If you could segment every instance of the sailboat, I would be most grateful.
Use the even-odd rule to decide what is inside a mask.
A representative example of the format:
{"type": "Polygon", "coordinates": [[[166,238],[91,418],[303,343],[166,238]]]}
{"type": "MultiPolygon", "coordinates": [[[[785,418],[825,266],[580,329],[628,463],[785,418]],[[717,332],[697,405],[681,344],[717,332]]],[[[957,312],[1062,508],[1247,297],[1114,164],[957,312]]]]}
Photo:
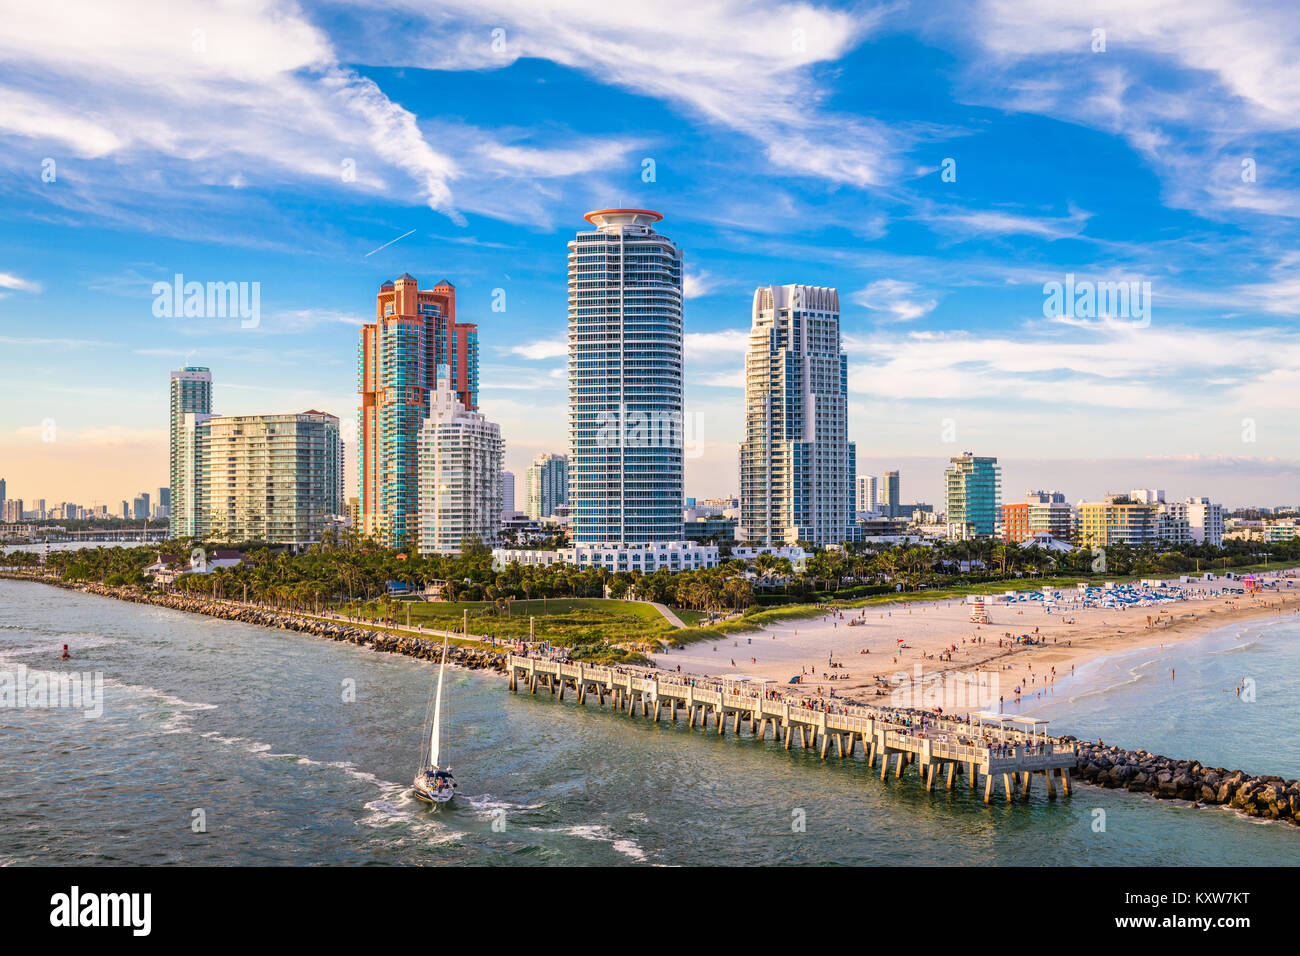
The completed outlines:
{"type": "Polygon", "coordinates": [[[417,799],[432,804],[448,803],[456,794],[457,785],[449,767],[440,766],[440,723],[443,683],[447,654],[447,637],[444,635],[444,643],[433,706],[431,724],[427,746],[422,753],[421,765],[413,781],[413,793],[417,799]]]}

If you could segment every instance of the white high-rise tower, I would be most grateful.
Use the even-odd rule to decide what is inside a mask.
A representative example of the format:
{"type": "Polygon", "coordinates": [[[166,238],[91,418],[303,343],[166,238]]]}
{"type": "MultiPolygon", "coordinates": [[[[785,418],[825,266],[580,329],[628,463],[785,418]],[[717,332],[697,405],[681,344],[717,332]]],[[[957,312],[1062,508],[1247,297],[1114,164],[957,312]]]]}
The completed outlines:
{"type": "Polygon", "coordinates": [[[497,542],[501,521],[503,444],[498,426],[479,413],[466,411],[453,387],[449,367],[438,365],[435,389],[431,391],[428,416],[422,424],[418,438],[418,549],[421,554],[459,554],[467,543],[475,541],[491,546],[497,542]]]}
{"type": "Polygon", "coordinates": [[[741,448],[741,502],[740,535],[753,545],[776,546],[807,542],[817,546],[840,543],[855,536],[855,447],[847,438],[847,360],[841,349],[838,293],[834,288],[788,285],[760,287],[754,294],[752,328],[746,362],[746,433],[741,448]]]}
{"type": "Polygon", "coordinates": [[[635,209],[609,209],[592,212],[585,217],[594,229],[581,231],[568,243],[569,337],[569,488],[573,542],[578,545],[644,544],[681,541],[683,493],[682,427],[683,395],[682,256],[679,248],[652,228],[663,217],[657,212],[635,209]]]}

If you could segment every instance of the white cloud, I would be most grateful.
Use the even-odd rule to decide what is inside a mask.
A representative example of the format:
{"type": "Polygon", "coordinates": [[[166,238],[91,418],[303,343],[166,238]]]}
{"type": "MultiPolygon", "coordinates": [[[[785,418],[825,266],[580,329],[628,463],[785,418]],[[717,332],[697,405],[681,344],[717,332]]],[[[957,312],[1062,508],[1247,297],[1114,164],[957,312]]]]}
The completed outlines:
{"type": "Polygon", "coordinates": [[[10,290],[30,292],[36,293],[41,291],[41,285],[35,281],[24,279],[11,273],[0,273],[0,288],[10,290]]]}
{"type": "Polygon", "coordinates": [[[699,358],[704,359],[722,352],[732,357],[738,354],[743,356],[749,345],[749,330],[731,329],[702,333],[685,333],[684,338],[684,350],[687,354],[688,360],[693,361],[699,358]]]}
{"type": "Polygon", "coordinates": [[[1267,215],[1300,216],[1300,191],[1287,186],[1295,170],[1295,132],[1300,129],[1300,71],[1295,70],[1295,50],[1300,47],[1300,24],[1288,4],[1249,0],[1101,0],[1083,5],[1071,0],[984,0],[975,14],[960,21],[961,45],[972,30],[981,54],[971,59],[966,76],[971,100],[1004,108],[1036,112],[1122,136],[1163,177],[1165,203],[1202,214],[1250,211],[1267,215]],[[1241,160],[1256,157],[1264,170],[1255,182],[1242,182],[1241,160]],[[1092,51],[1094,28],[1106,30],[1106,51],[1092,51]]]}
{"type": "Polygon", "coordinates": [[[585,137],[578,143],[564,147],[544,148],[506,144],[488,140],[480,144],[474,150],[488,168],[497,173],[546,178],[568,176],[627,165],[626,157],[632,151],[638,149],[637,141],[617,139],[603,140],[585,137]]]}
{"type": "Polygon", "coordinates": [[[927,314],[937,306],[937,300],[933,298],[918,297],[918,288],[911,283],[890,279],[884,279],[873,282],[863,289],[853,294],[853,301],[873,311],[890,313],[896,321],[911,321],[927,314]]]}
{"type": "Polygon", "coordinates": [[[510,353],[532,360],[541,360],[568,357],[568,343],[564,340],[540,340],[525,344],[514,346],[509,349],[510,353]]]}
{"type": "MultiPolygon", "coordinates": [[[[290,0],[257,0],[219,5],[192,0],[135,0],[110,7],[99,3],[27,4],[9,8],[0,38],[0,58],[12,68],[0,97],[0,133],[46,141],[56,162],[64,152],[81,157],[113,156],[120,166],[169,160],[188,170],[180,178],[240,186],[312,180],[348,185],[341,172],[344,159],[356,163],[355,187],[404,193],[390,174],[400,171],[427,205],[458,220],[448,182],[458,174],[454,161],[425,141],[413,114],[389,100],[374,82],[339,64],[328,39],[290,0]],[[13,88],[19,76],[24,89],[13,88]]],[[[115,168],[96,170],[109,181],[115,168]]],[[[97,172],[83,166],[81,181],[97,172]]]]}
{"type": "MultiPolygon", "coordinates": [[[[523,57],[542,58],[590,73],[601,81],[683,106],[697,115],[755,140],[765,148],[768,162],[786,171],[861,186],[892,183],[902,174],[901,154],[913,135],[868,118],[830,113],[821,107],[828,94],[815,78],[813,67],[840,59],[876,28],[890,8],[838,10],[779,0],[728,0],[704,5],[690,0],[663,0],[655,4],[612,4],[598,0],[554,0],[541,6],[533,0],[505,0],[492,6],[492,22],[505,32],[498,44],[483,23],[483,6],[475,0],[446,0],[434,8],[417,0],[403,0],[398,4],[410,13],[427,19],[430,25],[421,42],[392,46],[383,30],[375,34],[381,39],[355,56],[395,65],[460,70],[501,68],[523,57]]],[[[388,11],[392,2],[374,5],[388,11]]]]}
{"type": "Polygon", "coordinates": [[[937,231],[959,235],[965,238],[995,235],[1028,235],[1051,240],[1074,237],[1081,234],[1091,214],[1073,208],[1067,217],[1038,217],[998,210],[959,211],[947,210],[934,210],[917,216],[937,231]]]}
{"type": "Polygon", "coordinates": [[[1007,410],[1032,406],[1063,408],[1083,406],[1140,416],[1173,406],[1203,408],[1211,379],[1221,382],[1213,388],[1214,407],[1220,413],[1240,407],[1294,406],[1295,392],[1285,375],[1269,375],[1300,367],[1300,334],[1287,329],[1256,327],[1235,332],[1233,349],[1223,349],[1221,331],[1184,326],[1154,325],[1144,328],[1118,323],[1082,329],[1065,329],[1037,319],[1015,335],[960,332],[920,332],[907,335],[845,335],[844,346],[850,357],[850,392],[888,400],[926,402],[949,399],[966,405],[994,402],[1007,410]]]}
{"type": "Polygon", "coordinates": [[[686,272],[683,278],[683,295],[686,300],[702,297],[713,291],[716,286],[708,272],[702,270],[696,273],[686,272]]]}

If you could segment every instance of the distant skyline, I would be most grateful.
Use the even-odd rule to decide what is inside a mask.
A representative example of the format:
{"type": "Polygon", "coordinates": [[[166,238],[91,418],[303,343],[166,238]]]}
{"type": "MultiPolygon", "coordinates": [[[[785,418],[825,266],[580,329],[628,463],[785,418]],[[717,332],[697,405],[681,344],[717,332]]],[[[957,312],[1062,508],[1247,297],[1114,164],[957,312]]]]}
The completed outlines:
{"type": "Polygon", "coordinates": [[[109,505],[167,483],[168,372],[190,363],[213,369],[215,407],[228,414],[330,411],[348,436],[347,496],[356,496],[356,341],[380,283],[409,271],[426,289],[445,277],[457,286],[458,318],[480,326],[480,410],[503,429],[507,469],[522,475],[537,453],[567,451],[566,244],[589,210],[622,204],[660,210],[684,253],[687,423],[686,495],[701,498],[735,493],[744,415],[743,367],[753,289],[794,282],[838,288],[849,371],[849,438],[857,443],[859,475],[902,471],[902,499],[941,503],[943,464],[962,450],[1000,458],[1005,502],[1037,487],[1059,488],[1071,502],[1144,485],[1239,506],[1300,503],[1300,280],[1296,223],[1300,216],[1300,75],[1291,64],[1300,25],[1285,3],[1152,3],[982,2],[942,11],[915,5],[752,3],[630,5],[506,0],[485,16],[476,4],[250,2],[228,10],[193,0],[20,6],[0,34],[0,470],[11,497],[109,505]],[[258,321],[157,316],[154,287],[179,274],[198,282],[259,283],[258,321]],[[1050,308],[1045,285],[1123,280],[1151,283],[1146,315],[1106,316],[1050,308]]]}

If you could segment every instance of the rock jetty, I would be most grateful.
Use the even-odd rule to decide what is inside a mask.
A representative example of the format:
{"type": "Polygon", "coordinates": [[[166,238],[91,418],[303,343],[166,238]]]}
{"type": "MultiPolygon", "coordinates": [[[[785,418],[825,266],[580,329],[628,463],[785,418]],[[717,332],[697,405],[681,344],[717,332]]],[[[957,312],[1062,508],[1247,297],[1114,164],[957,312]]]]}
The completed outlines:
{"type": "MultiPolygon", "coordinates": [[[[144,592],[130,588],[111,587],[100,584],[74,584],[52,577],[11,574],[1,576],[23,580],[33,580],[59,587],[135,603],[161,607],[255,625],[297,631],[315,636],[372,648],[376,651],[395,653],[426,660],[439,660],[442,649],[442,640],[373,629],[357,623],[324,620],[273,609],[171,593],[144,592]]],[[[448,648],[448,661],[469,669],[488,669],[505,673],[505,653],[451,644],[448,648]]]]}
{"type": "Polygon", "coordinates": [[[1080,741],[1075,776],[1096,785],[1111,789],[1124,789],[1165,799],[1179,799],[1207,805],[1225,805],[1248,815],[1300,825],[1300,781],[1285,779],[1279,776],[1253,776],[1243,771],[1205,766],[1196,760],[1180,760],[1140,750],[1132,751],[1080,741]]]}

